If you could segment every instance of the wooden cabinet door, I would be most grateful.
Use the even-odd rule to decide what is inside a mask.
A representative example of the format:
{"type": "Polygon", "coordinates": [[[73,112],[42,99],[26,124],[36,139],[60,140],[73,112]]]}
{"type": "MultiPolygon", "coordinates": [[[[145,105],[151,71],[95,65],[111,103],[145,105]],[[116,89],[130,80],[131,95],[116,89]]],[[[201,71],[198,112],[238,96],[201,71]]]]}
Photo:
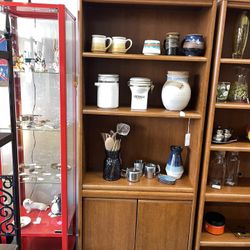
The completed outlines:
{"type": "Polygon", "coordinates": [[[135,242],[136,215],[137,205],[137,200],[117,199],[106,199],[88,198],[83,199],[83,250],[133,250],[135,242]]]}
{"type": "Polygon", "coordinates": [[[136,236],[136,250],[184,250],[188,249],[188,242],[190,226],[191,206],[191,202],[173,201],[155,201],[139,200],[138,205],[137,231],[136,236]]]}

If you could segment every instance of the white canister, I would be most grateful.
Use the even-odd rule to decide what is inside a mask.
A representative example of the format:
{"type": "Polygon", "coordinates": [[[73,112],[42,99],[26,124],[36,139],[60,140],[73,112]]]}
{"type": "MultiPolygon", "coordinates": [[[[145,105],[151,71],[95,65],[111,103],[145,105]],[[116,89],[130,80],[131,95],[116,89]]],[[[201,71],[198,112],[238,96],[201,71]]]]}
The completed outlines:
{"type": "Polygon", "coordinates": [[[95,86],[97,86],[97,106],[100,108],[118,108],[119,106],[119,85],[118,80],[119,82],[119,76],[117,75],[113,75],[99,74],[98,77],[98,82],[95,83],[95,86]]]}
{"type": "Polygon", "coordinates": [[[137,77],[132,77],[134,78],[130,78],[129,82],[128,86],[129,85],[131,92],[131,109],[134,110],[143,110],[147,109],[148,95],[148,93],[150,89],[152,90],[154,86],[153,87],[152,82],[151,80],[147,78],[137,77]]]}
{"type": "Polygon", "coordinates": [[[168,110],[173,111],[180,111],[184,109],[185,109],[189,102],[191,97],[191,90],[190,86],[188,82],[189,72],[185,71],[168,71],[167,78],[167,80],[162,89],[162,91],[161,96],[164,107],[168,110]]]}

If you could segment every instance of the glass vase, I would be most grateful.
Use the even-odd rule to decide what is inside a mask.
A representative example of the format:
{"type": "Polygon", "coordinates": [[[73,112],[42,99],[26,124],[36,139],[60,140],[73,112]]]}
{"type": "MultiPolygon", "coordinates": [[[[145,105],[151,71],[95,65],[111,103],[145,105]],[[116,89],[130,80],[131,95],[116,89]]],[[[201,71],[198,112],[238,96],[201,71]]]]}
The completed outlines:
{"type": "Polygon", "coordinates": [[[246,79],[247,77],[247,70],[244,68],[240,68],[239,72],[237,75],[237,80],[235,81],[231,84],[228,96],[228,100],[232,102],[238,102],[249,103],[248,90],[248,84],[246,79]]]}
{"type": "Polygon", "coordinates": [[[236,26],[234,33],[233,42],[233,50],[232,57],[235,58],[242,58],[244,53],[248,38],[249,28],[249,19],[246,11],[243,11],[239,17],[237,21],[236,26]]]}
{"type": "Polygon", "coordinates": [[[104,161],[103,178],[108,181],[114,181],[120,179],[121,164],[120,151],[107,151],[106,149],[105,154],[106,152],[106,157],[104,161]]]}

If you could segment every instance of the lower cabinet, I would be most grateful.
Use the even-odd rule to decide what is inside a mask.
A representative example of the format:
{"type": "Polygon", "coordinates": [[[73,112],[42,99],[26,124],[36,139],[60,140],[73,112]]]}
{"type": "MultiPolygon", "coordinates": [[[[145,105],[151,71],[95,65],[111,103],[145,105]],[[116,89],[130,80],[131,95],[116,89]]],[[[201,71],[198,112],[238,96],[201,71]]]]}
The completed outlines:
{"type": "Polygon", "coordinates": [[[136,226],[136,222],[137,200],[117,199],[108,199],[88,198],[83,199],[83,250],[130,250],[134,249],[135,234],[136,226]]]}
{"type": "Polygon", "coordinates": [[[188,250],[188,245],[190,220],[191,216],[191,202],[175,201],[161,201],[139,200],[138,203],[137,229],[136,232],[136,245],[135,249],[140,250],[188,250]]]}
{"type": "Polygon", "coordinates": [[[84,198],[83,203],[83,250],[148,250],[184,250],[188,249],[189,230],[191,213],[191,202],[185,201],[165,201],[126,199],[114,199],[84,198]]]}

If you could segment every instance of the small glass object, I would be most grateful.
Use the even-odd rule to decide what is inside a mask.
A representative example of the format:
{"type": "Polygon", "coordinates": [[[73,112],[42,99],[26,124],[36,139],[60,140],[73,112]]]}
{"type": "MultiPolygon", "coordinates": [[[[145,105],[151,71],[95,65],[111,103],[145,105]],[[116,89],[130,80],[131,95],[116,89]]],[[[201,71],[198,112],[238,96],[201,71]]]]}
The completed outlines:
{"type": "Polygon", "coordinates": [[[227,100],[230,88],[230,84],[232,83],[229,82],[219,82],[217,86],[217,102],[223,102],[227,100]]]}
{"type": "Polygon", "coordinates": [[[249,28],[249,19],[246,11],[243,11],[241,15],[239,17],[237,21],[233,39],[233,50],[232,57],[235,58],[242,58],[244,53],[248,38],[249,28]]]}
{"type": "Polygon", "coordinates": [[[247,76],[246,69],[242,68],[241,68],[239,73],[237,75],[237,80],[233,83],[231,85],[228,96],[228,100],[234,102],[240,102],[249,103],[248,90],[248,84],[246,80],[247,76]]]}
{"type": "Polygon", "coordinates": [[[216,151],[212,157],[210,161],[209,172],[209,185],[213,188],[217,189],[221,189],[221,186],[223,186],[225,178],[225,172],[226,168],[225,161],[225,152],[221,151],[216,151]]]}
{"type": "Polygon", "coordinates": [[[240,161],[239,158],[239,153],[237,152],[227,152],[226,163],[225,183],[225,185],[232,186],[234,186],[238,184],[238,177],[240,161]]]}
{"type": "Polygon", "coordinates": [[[178,54],[179,46],[179,38],[180,34],[177,32],[170,32],[166,34],[166,39],[164,41],[164,46],[166,53],[166,55],[176,55],[178,54]]]}

